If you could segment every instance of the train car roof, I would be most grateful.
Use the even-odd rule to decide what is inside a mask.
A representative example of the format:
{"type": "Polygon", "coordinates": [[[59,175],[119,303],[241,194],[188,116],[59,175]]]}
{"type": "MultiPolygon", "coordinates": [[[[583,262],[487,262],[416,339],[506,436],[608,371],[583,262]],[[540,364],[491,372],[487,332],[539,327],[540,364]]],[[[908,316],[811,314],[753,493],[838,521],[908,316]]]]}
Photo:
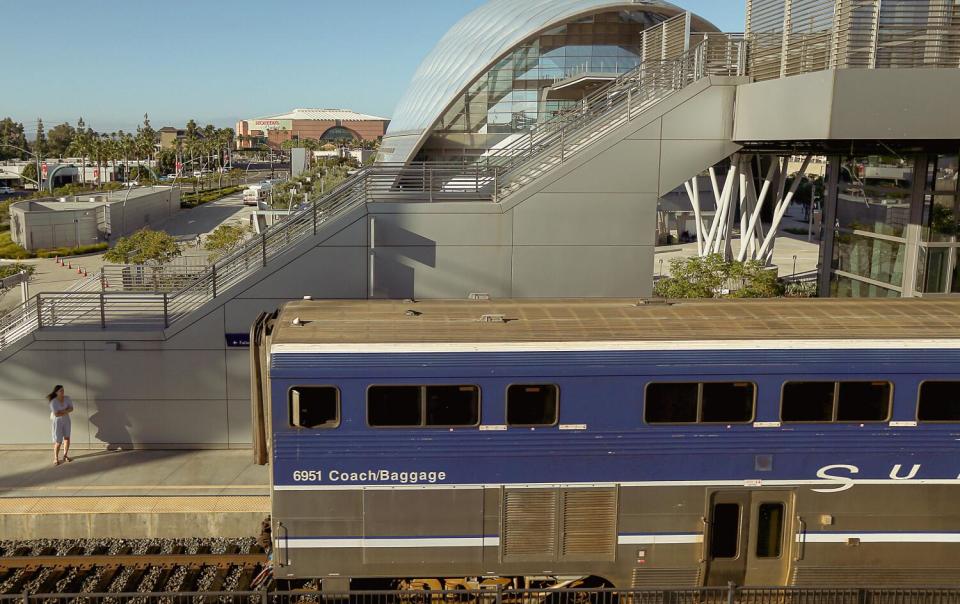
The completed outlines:
{"type": "Polygon", "coordinates": [[[274,325],[271,342],[292,351],[297,344],[334,349],[344,345],[393,344],[448,344],[622,342],[787,340],[792,341],[907,340],[960,341],[960,299],[784,299],[762,300],[699,300],[645,303],[632,299],[522,299],[401,301],[397,300],[347,300],[295,301],[284,305],[274,325]]]}

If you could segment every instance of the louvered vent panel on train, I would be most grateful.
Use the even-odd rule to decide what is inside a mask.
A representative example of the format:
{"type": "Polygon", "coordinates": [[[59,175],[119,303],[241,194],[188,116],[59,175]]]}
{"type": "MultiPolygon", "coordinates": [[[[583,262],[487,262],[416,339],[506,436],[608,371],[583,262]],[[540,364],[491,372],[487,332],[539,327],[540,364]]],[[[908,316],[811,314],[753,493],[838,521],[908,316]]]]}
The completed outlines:
{"type": "Polygon", "coordinates": [[[701,582],[700,567],[672,568],[647,568],[635,567],[632,573],[631,582],[631,588],[674,588],[699,586],[701,582]]]}
{"type": "MultiPolygon", "coordinates": [[[[872,567],[860,567],[836,565],[830,566],[794,566],[789,585],[801,587],[818,587],[826,585],[841,587],[861,587],[865,585],[873,587],[916,586],[950,586],[960,584],[960,570],[952,568],[908,567],[895,567],[892,562],[872,567]]],[[[882,594],[871,595],[871,601],[878,602],[883,601],[882,594]]],[[[894,600],[893,595],[889,601],[894,600]]]]}
{"type": "Polygon", "coordinates": [[[562,508],[561,557],[566,560],[615,560],[617,536],[616,530],[617,520],[617,492],[615,488],[584,488],[564,491],[562,495],[562,508]]]}
{"type": "Polygon", "coordinates": [[[519,489],[506,491],[504,495],[502,542],[502,554],[504,561],[513,561],[531,559],[553,559],[557,552],[557,514],[558,493],[554,490],[519,489]]]}

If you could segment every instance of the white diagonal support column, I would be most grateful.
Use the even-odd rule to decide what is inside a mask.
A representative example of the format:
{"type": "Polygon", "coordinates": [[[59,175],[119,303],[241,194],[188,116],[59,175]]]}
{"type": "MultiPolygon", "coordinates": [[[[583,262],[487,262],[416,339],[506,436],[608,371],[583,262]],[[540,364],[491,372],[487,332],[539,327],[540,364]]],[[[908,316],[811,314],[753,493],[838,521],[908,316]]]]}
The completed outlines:
{"type": "Polygon", "coordinates": [[[763,206],[771,187],[773,181],[773,177],[779,163],[777,160],[773,160],[770,164],[754,208],[749,218],[749,221],[745,231],[741,233],[741,248],[737,260],[742,261],[747,260],[749,251],[749,259],[757,259],[756,252],[758,247],[762,246],[762,239],[757,236],[757,231],[763,206]]]}
{"type": "Polygon", "coordinates": [[[697,246],[697,252],[698,256],[703,256],[703,227],[701,219],[701,212],[699,200],[699,195],[698,180],[695,175],[690,181],[685,181],[684,186],[694,212],[695,222],[695,230],[697,246]]]}
{"type": "Polygon", "coordinates": [[[759,250],[756,257],[762,261],[767,261],[772,253],[773,245],[781,222],[796,192],[805,173],[811,159],[812,155],[808,154],[804,159],[799,171],[797,173],[787,195],[780,199],[776,207],[772,223],[770,229],[759,250]]]}

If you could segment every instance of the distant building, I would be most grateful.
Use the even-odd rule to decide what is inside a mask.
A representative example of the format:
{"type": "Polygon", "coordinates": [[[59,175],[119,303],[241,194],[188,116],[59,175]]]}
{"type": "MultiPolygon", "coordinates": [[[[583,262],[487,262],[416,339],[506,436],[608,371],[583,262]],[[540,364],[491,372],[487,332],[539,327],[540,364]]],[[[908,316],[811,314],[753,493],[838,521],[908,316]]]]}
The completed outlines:
{"type": "Polygon", "coordinates": [[[279,148],[285,141],[311,139],[315,140],[334,141],[338,140],[373,141],[383,136],[389,124],[389,119],[342,109],[310,109],[298,108],[286,114],[242,120],[237,123],[235,131],[237,148],[250,148],[267,145],[271,148],[279,148]]]}
{"type": "Polygon", "coordinates": [[[167,126],[158,130],[159,136],[159,145],[161,149],[168,149],[175,148],[178,141],[183,140],[185,137],[186,130],[167,126]]]}

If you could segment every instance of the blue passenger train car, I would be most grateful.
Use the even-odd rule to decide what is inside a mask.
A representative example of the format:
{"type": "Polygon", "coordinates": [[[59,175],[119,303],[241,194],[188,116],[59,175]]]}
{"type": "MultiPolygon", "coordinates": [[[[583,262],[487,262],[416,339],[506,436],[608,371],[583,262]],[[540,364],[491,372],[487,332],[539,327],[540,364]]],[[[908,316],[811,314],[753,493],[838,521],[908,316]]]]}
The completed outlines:
{"type": "Polygon", "coordinates": [[[721,301],[645,304],[622,300],[508,300],[500,301],[299,301],[257,321],[252,334],[256,455],[271,465],[275,576],[320,578],[327,589],[343,589],[354,579],[389,579],[413,584],[556,583],[626,587],[720,585],[869,585],[951,584],[960,577],[960,300],[825,300],[721,301]]]}

